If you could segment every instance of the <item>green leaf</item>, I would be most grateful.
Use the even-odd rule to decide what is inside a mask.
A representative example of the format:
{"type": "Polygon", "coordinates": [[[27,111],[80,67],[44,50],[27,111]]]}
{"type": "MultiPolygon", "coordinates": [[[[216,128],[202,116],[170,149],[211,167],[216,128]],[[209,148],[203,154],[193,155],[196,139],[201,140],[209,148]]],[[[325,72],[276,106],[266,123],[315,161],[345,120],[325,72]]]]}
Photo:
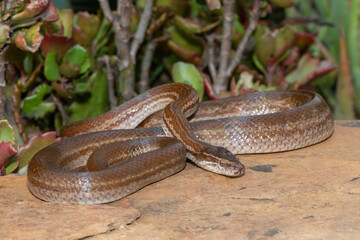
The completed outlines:
{"type": "Polygon", "coordinates": [[[175,16],[174,19],[174,25],[178,27],[180,29],[185,33],[191,36],[195,34],[201,33],[202,29],[199,23],[195,23],[192,21],[179,16],[175,16]]]}
{"type": "Polygon", "coordinates": [[[72,37],[72,31],[74,14],[72,9],[61,9],[63,10],[58,10],[58,14],[60,15],[60,21],[62,21],[62,23],[64,35],[65,36],[69,38],[72,37]]]}
{"type": "Polygon", "coordinates": [[[44,102],[43,99],[47,94],[51,93],[52,89],[51,87],[44,83],[44,84],[39,85],[34,91],[33,95],[27,97],[23,100],[22,105],[22,110],[25,117],[34,118],[36,119],[43,118],[47,113],[54,112],[55,108],[55,103],[53,102],[44,102]]]}
{"type": "Polygon", "coordinates": [[[44,64],[44,74],[46,78],[50,81],[55,81],[60,79],[60,75],[58,63],[57,65],[56,60],[56,54],[51,52],[47,54],[44,64]]]}
{"type": "Polygon", "coordinates": [[[174,43],[182,48],[187,51],[190,51],[198,53],[200,56],[202,52],[202,44],[199,38],[195,37],[191,37],[187,35],[183,34],[183,32],[177,28],[172,26],[173,27],[169,27],[168,30],[170,34],[170,38],[174,43]]]}
{"type": "Polygon", "coordinates": [[[257,61],[265,68],[267,67],[268,63],[270,60],[274,50],[275,46],[275,40],[273,36],[271,34],[267,26],[263,25],[258,25],[254,33],[255,42],[254,51],[257,61]]]}
{"type": "MultiPolygon", "coordinates": [[[[106,45],[111,37],[114,30],[110,27],[113,26],[108,22],[106,18],[103,18],[103,19],[95,37],[93,41],[93,44],[97,46],[97,48],[101,48],[106,45]]],[[[99,50],[100,52],[100,49],[99,50]]]]}
{"type": "Polygon", "coordinates": [[[19,161],[15,158],[17,157],[12,156],[8,161],[6,164],[5,169],[6,174],[9,174],[13,172],[17,169],[19,165],[19,161]]]}
{"type": "Polygon", "coordinates": [[[102,69],[95,72],[90,76],[88,80],[91,85],[90,97],[84,102],[77,101],[72,103],[70,106],[71,116],[70,116],[72,121],[77,121],[82,120],[88,118],[95,117],[109,110],[108,96],[107,89],[107,81],[105,69],[102,69]]]}
{"type": "Polygon", "coordinates": [[[294,84],[297,83],[299,84],[305,82],[308,77],[315,71],[318,65],[320,60],[317,58],[312,57],[310,54],[304,54],[299,61],[297,68],[286,76],[286,82],[290,84],[294,84]]]}
{"type": "Polygon", "coordinates": [[[77,76],[86,72],[90,67],[90,62],[87,51],[86,49],[79,45],[75,45],[75,46],[68,50],[65,55],[63,59],[63,61],[60,67],[60,73],[65,76],[69,78],[73,78],[77,76]]]}
{"type": "Polygon", "coordinates": [[[14,144],[15,142],[14,132],[13,129],[10,124],[7,120],[0,120],[0,142],[4,141],[5,142],[10,142],[14,144]]]}
{"type": "Polygon", "coordinates": [[[200,102],[203,98],[204,94],[204,90],[203,79],[201,75],[197,69],[193,64],[190,64],[182,62],[178,62],[173,65],[172,70],[172,77],[174,81],[174,82],[183,83],[189,85],[195,89],[199,96],[199,97],[200,102]]]}
{"type": "Polygon", "coordinates": [[[266,68],[273,54],[275,47],[275,40],[273,36],[269,33],[265,33],[257,39],[256,40],[255,49],[255,53],[257,57],[257,58],[263,67],[266,68]]]}
{"type": "Polygon", "coordinates": [[[253,61],[255,65],[262,73],[266,73],[266,71],[260,62],[259,59],[258,59],[256,54],[253,54],[252,57],[253,61]]]}
{"type": "Polygon", "coordinates": [[[84,93],[88,91],[89,91],[90,86],[91,87],[89,82],[87,81],[88,82],[84,82],[76,81],[74,85],[75,85],[75,93],[78,94],[84,93]]]}
{"type": "Polygon", "coordinates": [[[77,21],[76,23],[87,36],[89,38],[92,40],[96,35],[98,31],[98,29],[100,25],[100,20],[98,16],[93,14],[89,14],[88,12],[78,12],[77,15],[77,21]]]}
{"type": "Polygon", "coordinates": [[[275,46],[274,55],[273,57],[277,59],[281,57],[288,49],[294,45],[296,40],[296,36],[294,30],[289,26],[285,26],[277,31],[276,33],[275,42],[275,46]]]}

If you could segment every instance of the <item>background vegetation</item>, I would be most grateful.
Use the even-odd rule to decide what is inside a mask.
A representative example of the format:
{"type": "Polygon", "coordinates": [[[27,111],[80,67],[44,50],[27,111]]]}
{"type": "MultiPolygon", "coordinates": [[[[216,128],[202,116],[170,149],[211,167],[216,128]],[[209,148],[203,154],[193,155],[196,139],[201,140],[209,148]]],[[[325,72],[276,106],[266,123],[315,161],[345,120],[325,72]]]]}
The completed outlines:
{"type": "Polygon", "coordinates": [[[215,99],[255,91],[304,88],[320,91],[334,111],[336,119],[354,119],[360,115],[360,86],[359,53],[357,43],[359,31],[359,0],[266,0],[164,0],[72,1],[69,5],[74,9],[57,9],[50,0],[1,0],[0,5],[0,164],[1,175],[17,171],[23,172],[34,153],[43,147],[56,141],[56,131],[69,122],[97,116],[156,85],[174,81],[187,83],[194,87],[202,99],[215,99]],[[85,7],[88,12],[79,10],[85,7]]]}

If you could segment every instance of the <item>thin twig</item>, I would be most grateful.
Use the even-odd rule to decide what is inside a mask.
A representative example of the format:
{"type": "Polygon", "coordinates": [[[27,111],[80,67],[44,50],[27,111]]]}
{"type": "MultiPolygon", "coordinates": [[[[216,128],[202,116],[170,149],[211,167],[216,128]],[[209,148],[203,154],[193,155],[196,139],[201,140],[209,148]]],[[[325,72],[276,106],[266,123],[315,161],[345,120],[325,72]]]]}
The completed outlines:
{"type": "Polygon", "coordinates": [[[63,105],[61,101],[57,98],[55,94],[51,94],[51,97],[52,99],[55,103],[60,113],[61,117],[63,121],[63,126],[68,124],[70,123],[70,119],[68,115],[67,115],[63,105]]]}
{"type": "Polygon", "coordinates": [[[114,88],[114,81],[113,70],[110,63],[109,56],[105,55],[102,59],[106,66],[107,76],[108,94],[109,102],[111,110],[117,106],[117,103],[114,88]]]}
{"type": "Polygon", "coordinates": [[[206,37],[207,39],[208,44],[207,48],[208,52],[208,65],[212,79],[215,80],[217,75],[215,60],[215,53],[214,40],[214,36],[215,35],[211,34],[206,37]]]}
{"type": "Polygon", "coordinates": [[[41,72],[43,68],[44,62],[42,59],[39,64],[37,66],[33,71],[30,76],[29,75],[28,80],[27,78],[23,87],[23,91],[27,90],[30,86],[34,83],[38,76],[41,72]]]}
{"type": "Polygon", "coordinates": [[[119,34],[116,36],[118,45],[118,56],[120,60],[121,67],[120,68],[120,74],[118,79],[119,83],[119,97],[124,98],[120,101],[128,100],[134,96],[135,81],[134,66],[130,60],[130,40],[131,36],[130,31],[130,26],[132,10],[133,6],[131,0],[118,0],[118,4],[117,13],[120,18],[120,22],[116,21],[113,23],[117,22],[114,26],[119,24],[118,28],[120,29],[119,34]]]}
{"type": "Polygon", "coordinates": [[[149,26],[147,31],[146,34],[148,36],[152,35],[155,31],[161,27],[165,22],[166,21],[169,14],[168,12],[163,12],[165,13],[162,13],[160,17],[157,19],[149,26]]]}
{"type": "Polygon", "coordinates": [[[237,48],[235,55],[235,56],[231,62],[231,63],[226,72],[226,78],[230,77],[232,73],[237,66],[240,62],[246,45],[248,42],[250,37],[255,29],[256,28],[260,13],[259,8],[260,3],[259,0],[255,0],[254,3],[253,8],[249,22],[249,24],[243,37],[237,48]]]}
{"type": "Polygon", "coordinates": [[[136,31],[135,36],[132,42],[130,52],[130,57],[133,64],[136,62],[136,56],[138,49],[144,40],[147,29],[150,19],[154,0],[147,0],[145,6],[143,13],[142,13],[140,21],[136,31]]]}
{"type": "MultiPolygon", "coordinates": [[[[24,140],[20,134],[14,115],[12,111],[13,102],[13,98],[10,97],[6,99],[6,109],[7,119],[12,127],[13,129],[14,134],[16,142],[18,145],[22,145],[25,143],[24,140]]],[[[16,83],[15,83],[11,85],[11,88],[14,89],[14,85],[16,85],[16,83]]],[[[14,91],[13,89],[12,91],[14,91]]]]}
{"type": "Polygon", "coordinates": [[[142,93],[149,89],[149,70],[151,66],[153,55],[157,45],[157,39],[153,39],[147,44],[146,48],[142,61],[141,69],[141,73],[139,85],[140,93],[142,93]]]}
{"type": "Polygon", "coordinates": [[[26,132],[25,132],[20,111],[21,99],[21,79],[19,79],[15,85],[14,83],[14,86],[12,96],[12,109],[11,109],[20,135],[25,143],[28,141],[28,137],[26,132]]]}
{"type": "MultiPolygon", "coordinates": [[[[130,24],[131,20],[132,4],[131,0],[119,0],[117,5],[121,4],[118,7],[120,19],[119,25],[120,26],[115,26],[120,29],[119,35],[117,36],[118,40],[119,48],[119,55],[123,68],[127,68],[129,66],[130,62],[130,51],[129,53],[130,39],[131,35],[130,34],[130,24]]],[[[117,25],[118,21],[114,21],[115,25],[117,25]]]]}
{"type": "Polygon", "coordinates": [[[6,49],[2,49],[0,53],[0,120],[5,119],[6,119],[5,104],[5,99],[6,101],[5,94],[5,88],[6,84],[5,75],[5,67],[6,63],[4,57],[6,49]]]}
{"type": "Polygon", "coordinates": [[[101,8],[103,12],[106,19],[111,23],[112,23],[114,19],[113,16],[109,3],[109,1],[107,0],[98,0],[101,8]]]}
{"type": "Polygon", "coordinates": [[[224,0],[223,15],[223,29],[221,46],[220,55],[220,64],[217,78],[213,80],[215,80],[215,85],[214,83],[215,91],[218,93],[226,88],[225,84],[226,78],[226,71],[228,67],[229,60],[231,48],[231,40],[234,14],[235,0],[224,0]]]}

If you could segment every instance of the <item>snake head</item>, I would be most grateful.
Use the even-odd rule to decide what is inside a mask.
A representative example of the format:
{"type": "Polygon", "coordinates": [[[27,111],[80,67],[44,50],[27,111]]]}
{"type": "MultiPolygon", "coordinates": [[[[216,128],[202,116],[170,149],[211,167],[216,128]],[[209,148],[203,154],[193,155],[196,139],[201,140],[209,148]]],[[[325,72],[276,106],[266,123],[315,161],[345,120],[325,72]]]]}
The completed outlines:
{"type": "Polygon", "coordinates": [[[231,177],[238,177],[244,175],[245,171],[245,167],[237,158],[237,157],[224,147],[219,147],[210,145],[203,148],[201,156],[197,156],[197,165],[206,170],[219,174],[231,177]]]}

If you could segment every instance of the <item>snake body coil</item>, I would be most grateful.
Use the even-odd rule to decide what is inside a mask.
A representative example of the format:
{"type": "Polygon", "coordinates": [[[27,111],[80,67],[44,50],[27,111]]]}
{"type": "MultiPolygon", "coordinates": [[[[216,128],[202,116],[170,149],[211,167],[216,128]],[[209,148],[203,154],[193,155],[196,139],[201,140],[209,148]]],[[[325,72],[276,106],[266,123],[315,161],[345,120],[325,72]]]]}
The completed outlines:
{"type": "Polygon", "coordinates": [[[36,154],[31,161],[28,168],[28,187],[33,194],[43,200],[66,203],[103,203],[117,200],[134,192],[149,184],[167,177],[184,169],[186,157],[203,169],[228,176],[240,176],[244,174],[244,167],[233,154],[280,152],[305,147],[322,141],[332,134],[334,126],[331,110],[318,94],[308,91],[276,91],[252,93],[219,100],[200,103],[198,108],[198,98],[196,93],[190,86],[174,83],[159,86],[96,118],[78,122],[64,127],[60,133],[67,138],[45,148],[36,154]],[[190,124],[185,118],[191,116],[190,124]],[[152,114],[161,109],[165,110],[156,114],[152,114]],[[132,129],[141,124],[142,128],[132,129]]]}

